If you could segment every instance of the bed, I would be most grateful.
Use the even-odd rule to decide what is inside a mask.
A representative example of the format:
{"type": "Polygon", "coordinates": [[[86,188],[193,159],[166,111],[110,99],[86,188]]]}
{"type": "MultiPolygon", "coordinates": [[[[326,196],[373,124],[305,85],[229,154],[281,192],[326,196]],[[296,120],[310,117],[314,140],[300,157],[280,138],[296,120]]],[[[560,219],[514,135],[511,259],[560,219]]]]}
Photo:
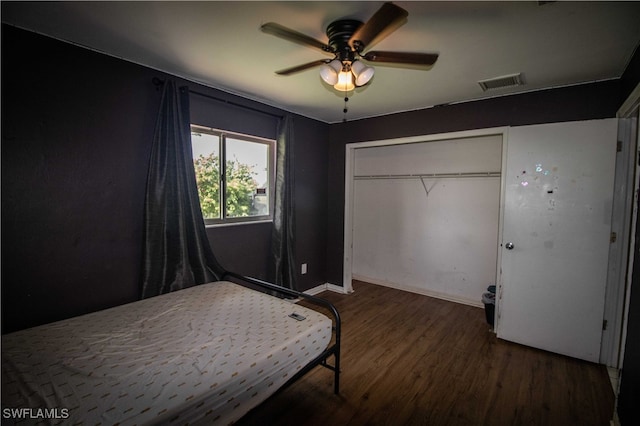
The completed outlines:
{"type": "Polygon", "coordinates": [[[334,371],[334,393],[339,393],[340,347],[340,317],[334,306],[325,300],[227,272],[222,281],[205,284],[93,313],[4,335],[2,339],[2,424],[81,424],[85,425],[230,424],[317,365],[322,365],[334,371]],[[321,304],[331,317],[275,294],[321,304]],[[266,289],[272,294],[266,294],[256,288],[266,289]]]}

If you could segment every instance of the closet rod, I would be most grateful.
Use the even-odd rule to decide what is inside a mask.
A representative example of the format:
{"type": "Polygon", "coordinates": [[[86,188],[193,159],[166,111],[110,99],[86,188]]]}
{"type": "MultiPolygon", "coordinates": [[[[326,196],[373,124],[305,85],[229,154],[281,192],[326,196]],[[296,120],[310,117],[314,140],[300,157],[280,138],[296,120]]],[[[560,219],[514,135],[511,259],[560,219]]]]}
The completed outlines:
{"type": "Polygon", "coordinates": [[[442,173],[420,174],[392,175],[355,175],[354,180],[383,179],[413,179],[436,178],[456,178],[499,177],[501,176],[501,172],[469,172],[467,173],[442,173]]]}

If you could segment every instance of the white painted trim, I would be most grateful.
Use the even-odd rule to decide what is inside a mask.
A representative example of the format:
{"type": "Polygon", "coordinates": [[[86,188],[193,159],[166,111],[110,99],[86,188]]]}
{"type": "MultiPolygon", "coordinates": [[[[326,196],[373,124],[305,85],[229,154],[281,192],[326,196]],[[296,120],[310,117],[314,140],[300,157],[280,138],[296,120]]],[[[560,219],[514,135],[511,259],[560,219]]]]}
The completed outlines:
{"type": "MultiPolygon", "coordinates": [[[[625,236],[629,241],[626,273],[626,277],[621,276],[618,285],[624,287],[625,291],[622,309],[621,328],[619,343],[619,349],[615,366],[622,369],[623,365],[626,344],[630,296],[632,287],[633,269],[635,254],[635,239],[638,216],[638,199],[640,187],[640,171],[636,166],[635,171],[633,188],[629,188],[632,193],[631,199],[632,205],[631,223],[629,235],[625,236]]],[[[635,166],[635,159],[640,157],[640,83],[638,83],[633,91],[621,106],[617,112],[618,119],[632,118],[636,118],[635,128],[636,148],[635,146],[633,161],[635,166]]],[[[619,390],[617,388],[616,397],[616,408],[613,413],[617,415],[617,398],[619,390]]],[[[619,375],[621,376],[625,373],[621,370],[619,375]]]]}
{"type": "Polygon", "coordinates": [[[454,139],[458,139],[501,134],[505,133],[509,127],[496,127],[494,128],[488,128],[454,132],[434,134],[389,139],[350,143],[345,146],[348,150],[352,149],[403,144],[439,141],[454,139]]]}
{"type": "MultiPolygon", "coordinates": [[[[640,83],[638,83],[635,88],[629,96],[621,106],[617,112],[616,117],[621,118],[629,118],[633,116],[635,110],[640,108],[640,83]]],[[[635,115],[637,116],[637,111],[635,115]]]]}
{"type": "MultiPolygon", "coordinates": [[[[626,291],[624,301],[620,350],[618,356],[618,364],[621,369],[623,366],[624,356],[627,338],[628,316],[633,274],[633,267],[635,256],[635,241],[636,229],[638,225],[638,199],[640,188],[640,170],[636,167],[635,178],[635,183],[633,195],[633,206],[632,221],[629,239],[629,252],[626,279],[626,291]]],[[[640,104],[640,91],[634,91],[634,95],[638,97],[635,111],[629,113],[629,117],[634,116],[637,118],[636,127],[636,136],[637,144],[635,158],[640,158],[640,104]]],[[[624,376],[624,371],[622,371],[621,376],[624,376]]]]}
{"type": "Polygon", "coordinates": [[[353,291],[352,282],[352,260],[353,238],[353,193],[354,171],[354,163],[355,153],[354,149],[348,143],[345,148],[345,187],[344,210],[344,235],[343,248],[344,252],[343,265],[343,287],[345,292],[349,293],[353,291]]]}
{"type": "Polygon", "coordinates": [[[327,291],[331,291],[343,294],[349,294],[354,292],[353,288],[351,288],[348,291],[345,287],[336,285],[329,283],[325,283],[327,291]]]}
{"type": "Polygon", "coordinates": [[[305,294],[313,296],[317,295],[327,290],[327,284],[322,284],[320,285],[304,291],[302,292],[305,294]]]}
{"type": "Polygon", "coordinates": [[[348,293],[344,287],[328,283],[326,283],[304,291],[303,293],[309,295],[314,296],[319,294],[325,291],[330,291],[342,294],[348,294],[354,291],[352,290],[348,293]]]}
{"type": "Polygon", "coordinates": [[[414,286],[399,284],[364,276],[359,275],[353,275],[353,279],[373,284],[396,289],[439,299],[458,303],[476,307],[484,307],[484,304],[479,300],[471,300],[466,298],[453,296],[414,286]]]}
{"type": "Polygon", "coordinates": [[[604,305],[604,318],[607,322],[607,327],[602,333],[600,357],[599,362],[610,367],[619,368],[619,352],[624,308],[626,275],[628,267],[630,241],[632,237],[631,232],[635,179],[635,163],[637,156],[637,147],[635,138],[632,133],[635,129],[630,118],[618,117],[617,141],[621,144],[621,151],[617,152],[616,157],[615,183],[613,190],[613,205],[611,223],[611,231],[617,233],[617,241],[610,244],[607,283],[604,305]]]}
{"type": "Polygon", "coordinates": [[[503,230],[505,206],[506,179],[507,159],[508,150],[509,128],[504,128],[502,132],[502,150],[501,173],[501,181],[499,205],[498,236],[498,242],[496,262],[496,293],[494,315],[494,326],[492,327],[492,331],[497,334],[500,318],[500,301],[502,293],[502,289],[503,283],[501,266],[502,262],[503,230]]]}
{"type": "MultiPolygon", "coordinates": [[[[507,137],[509,127],[499,127],[444,133],[390,139],[361,142],[346,144],[345,149],[345,188],[344,211],[344,233],[343,282],[344,292],[349,293],[353,291],[352,284],[353,213],[353,191],[355,150],[361,148],[395,145],[413,143],[429,142],[494,135],[501,135],[503,142],[503,170],[506,156],[505,142],[507,137]]],[[[502,173],[501,194],[501,218],[502,216],[502,202],[504,191],[504,173],[502,173]]],[[[500,219],[499,228],[499,243],[501,240],[502,218],[500,219]]],[[[496,267],[499,268],[499,260],[496,267]]],[[[498,274],[496,280],[500,279],[498,274]]]]}
{"type": "Polygon", "coordinates": [[[618,399],[619,392],[620,388],[620,376],[621,370],[611,367],[607,367],[609,377],[613,390],[615,396],[614,403],[613,417],[610,422],[610,426],[621,426],[621,424],[617,413],[618,399]]]}

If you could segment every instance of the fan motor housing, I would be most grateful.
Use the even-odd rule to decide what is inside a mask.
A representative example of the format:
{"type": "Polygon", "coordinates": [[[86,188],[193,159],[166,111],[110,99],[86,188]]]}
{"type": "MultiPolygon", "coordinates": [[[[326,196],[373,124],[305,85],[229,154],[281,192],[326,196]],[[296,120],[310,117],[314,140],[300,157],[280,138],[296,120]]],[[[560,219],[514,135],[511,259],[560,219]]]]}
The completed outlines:
{"type": "Polygon", "coordinates": [[[332,48],[341,61],[354,61],[355,53],[349,44],[349,40],[358,28],[363,25],[363,22],[356,20],[347,20],[337,20],[328,25],[326,30],[326,34],[329,39],[328,45],[332,48]]]}

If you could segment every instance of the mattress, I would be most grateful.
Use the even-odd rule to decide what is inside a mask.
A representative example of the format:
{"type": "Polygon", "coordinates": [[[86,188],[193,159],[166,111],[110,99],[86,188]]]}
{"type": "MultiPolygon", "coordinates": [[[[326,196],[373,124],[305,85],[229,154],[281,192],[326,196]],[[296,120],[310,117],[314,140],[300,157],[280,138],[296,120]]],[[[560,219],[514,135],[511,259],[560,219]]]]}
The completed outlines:
{"type": "Polygon", "coordinates": [[[229,424],[263,401],[324,350],[331,340],[332,321],[324,315],[293,303],[252,290],[230,282],[221,281],[197,286],[106,310],[9,334],[2,337],[2,424],[75,424],[92,425],[195,424],[229,424]]]}

